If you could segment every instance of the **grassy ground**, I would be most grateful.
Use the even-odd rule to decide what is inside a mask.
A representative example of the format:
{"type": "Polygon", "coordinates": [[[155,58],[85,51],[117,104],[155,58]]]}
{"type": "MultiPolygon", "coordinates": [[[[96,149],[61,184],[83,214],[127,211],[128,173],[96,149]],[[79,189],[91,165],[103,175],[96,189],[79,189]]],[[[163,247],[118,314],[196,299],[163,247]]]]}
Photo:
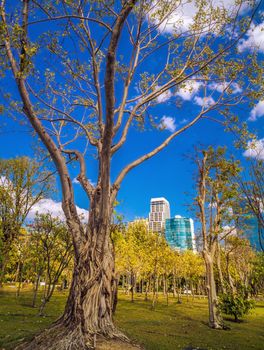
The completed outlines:
{"type": "MultiPolygon", "coordinates": [[[[137,297],[135,303],[131,303],[126,296],[121,293],[116,316],[116,323],[130,338],[143,345],[146,350],[206,349],[259,350],[264,350],[264,302],[258,302],[255,310],[240,323],[235,323],[226,319],[226,323],[232,330],[218,331],[209,329],[207,325],[207,299],[184,299],[182,304],[177,304],[175,300],[171,298],[168,307],[161,295],[155,311],[150,309],[150,303],[144,301],[142,297],[137,297]]],[[[10,288],[0,292],[0,349],[10,350],[19,342],[30,337],[46,327],[60,315],[63,310],[66,296],[63,292],[57,292],[47,307],[45,317],[37,317],[37,310],[30,307],[32,294],[30,290],[23,291],[20,297],[16,298],[14,289],[10,288]]]]}

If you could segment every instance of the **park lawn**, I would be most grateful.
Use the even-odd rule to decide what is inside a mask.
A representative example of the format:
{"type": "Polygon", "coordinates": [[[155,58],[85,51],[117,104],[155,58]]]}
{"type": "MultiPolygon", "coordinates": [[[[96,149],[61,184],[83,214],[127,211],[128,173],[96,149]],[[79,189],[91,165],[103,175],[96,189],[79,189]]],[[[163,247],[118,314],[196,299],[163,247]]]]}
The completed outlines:
{"type": "MultiPolygon", "coordinates": [[[[189,296],[189,302],[185,297],[182,304],[178,304],[172,297],[169,301],[169,306],[167,306],[163,297],[159,295],[159,300],[155,310],[150,310],[150,302],[145,302],[143,297],[137,296],[134,303],[130,302],[129,298],[120,291],[118,308],[115,319],[118,326],[134,341],[144,346],[146,350],[206,349],[259,350],[264,350],[264,302],[258,302],[256,307],[251,314],[245,317],[241,323],[235,323],[226,319],[226,323],[232,330],[221,331],[208,329],[207,323],[207,300],[197,298],[193,300],[189,296]]],[[[23,290],[20,297],[16,298],[14,289],[7,288],[0,292],[0,349],[11,350],[21,341],[29,338],[46,327],[62,313],[66,298],[66,293],[56,292],[53,298],[47,307],[45,317],[37,317],[37,309],[33,309],[30,305],[32,296],[32,290],[23,290]]]]}
{"type": "Polygon", "coordinates": [[[264,302],[258,302],[255,308],[251,314],[243,318],[242,323],[235,323],[229,318],[225,318],[225,324],[232,329],[223,331],[210,329],[207,325],[207,319],[208,315],[207,306],[207,299],[189,298],[189,302],[184,297],[183,304],[178,304],[171,298],[168,307],[161,296],[155,310],[151,310],[149,305],[141,298],[137,298],[134,304],[127,300],[121,297],[116,317],[118,326],[132,339],[145,346],[146,350],[206,349],[209,350],[213,349],[248,350],[264,350],[264,302]]]}

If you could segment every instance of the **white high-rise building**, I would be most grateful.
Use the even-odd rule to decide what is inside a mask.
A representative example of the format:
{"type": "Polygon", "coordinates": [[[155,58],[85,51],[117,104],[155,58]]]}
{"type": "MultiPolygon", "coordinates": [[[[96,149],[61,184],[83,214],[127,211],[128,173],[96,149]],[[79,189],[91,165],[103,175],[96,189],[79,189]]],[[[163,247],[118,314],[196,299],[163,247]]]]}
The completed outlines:
{"type": "Polygon", "coordinates": [[[159,198],[152,198],[150,204],[149,225],[149,229],[154,232],[164,233],[165,227],[165,223],[166,219],[170,218],[170,207],[169,203],[165,198],[161,197],[159,198]]]}

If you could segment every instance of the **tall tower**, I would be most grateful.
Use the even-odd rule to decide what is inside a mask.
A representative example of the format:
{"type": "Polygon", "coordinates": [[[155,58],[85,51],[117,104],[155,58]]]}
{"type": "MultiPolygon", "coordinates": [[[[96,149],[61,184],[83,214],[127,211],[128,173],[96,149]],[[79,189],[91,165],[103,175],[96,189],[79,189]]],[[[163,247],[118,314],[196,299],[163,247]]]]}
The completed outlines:
{"type": "Polygon", "coordinates": [[[154,232],[164,233],[165,227],[165,223],[166,219],[170,218],[170,207],[169,203],[165,198],[161,197],[159,198],[152,198],[150,204],[149,225],[149,229],[154,232]]]}

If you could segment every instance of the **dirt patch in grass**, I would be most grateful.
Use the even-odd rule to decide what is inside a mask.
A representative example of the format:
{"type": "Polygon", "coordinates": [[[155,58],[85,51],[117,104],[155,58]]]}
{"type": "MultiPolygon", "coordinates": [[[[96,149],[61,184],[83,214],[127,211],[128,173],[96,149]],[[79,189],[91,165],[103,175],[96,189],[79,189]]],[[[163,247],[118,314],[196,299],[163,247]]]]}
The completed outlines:
{"type": "Polygon", "coordinates": [[[138,345],[118,340],[107,340],[102,338],[97,340],[96,349],[99,350],[143,350],[144,348],[138,345]]]}

